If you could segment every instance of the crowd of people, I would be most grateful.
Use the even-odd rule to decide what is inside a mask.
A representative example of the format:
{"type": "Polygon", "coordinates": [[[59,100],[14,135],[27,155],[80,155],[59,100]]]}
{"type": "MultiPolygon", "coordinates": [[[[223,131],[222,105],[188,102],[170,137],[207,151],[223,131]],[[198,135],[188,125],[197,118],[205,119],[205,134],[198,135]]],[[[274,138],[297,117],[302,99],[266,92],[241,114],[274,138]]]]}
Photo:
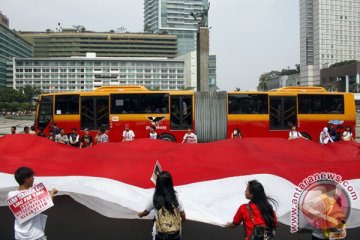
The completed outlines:
{"type": "MultiPolygon", "coordinates": [[[[39,128],[37,133],[35,131],[34,126],[29,127],[25,126],[23,130],[23,134],[34,134],[41,137],[46,137],[51,140],[62,144],[66,144],[74,147],[81,148],[91,147],[95,143],[100,144],[109,142],[108,130],[104,127],[100,127],[94,140],[90,134],[90,130],[87,128],[84,129],[84,134],[80,137],[77,129],[73,127],[70,134],[66,134],[63,128],[58,128],[55,122],[54,124],[49,127],[48,135],[45,134],[43,128],[39,128]]],[[[322,144],[326,144],[336,142],[341,140],[344,141],[355,141],[353,136],[351,127],[347,125],[341,136],[336,130],[332,122],[330,120],[325,128],[320,132],[319,141],[322,144]]],[[[129,124],[125,124],[123,133],[122,134],[122,142],[135,141],[135,135],[134,131],[130,129],[129,124]]],[[[183,136],[182,143],[198,143],[197,136],[190,127],[183,136]]],[[[308,139],[308,138],[299,132],[295,124],[291,124],[291,130],[290,128],[288,139],[293,140],[301,138],[308,139]]],[[[156,131],[156,126],[150,126],[148,135],[149,139],[159,139],[160,135],[156,131]]],[[[231,134],[231,138],[236,138],[241,139],[242,135],[239,128],[235,128],[231,134]]],[[[16,134],[17,126],[11,126],[11,134],[16,134]]]]}
{"type": "MultiPolygon", "coordinates": [[[[84,129],[84,134],[80,137],[77,129],[73,127],[70,134],[66,134],[64,128],[59,128],[55,122],[49,128],[48,135],[44,134],[44,129],[40,127],[36,133],[33,126],[29,127],[25,126],[22,133],[25,134],[34,134],[40,137],[45,137],[54,142],[69,145],[74,147],[81,148],[91,147],[94,143],[99,144],[105,143],[109,142],[108,130],[104,127],[100,127],[97,134],[94,139],[90,134],[90,130],[87,128],[84,129]]],[[[122,134],[122,141],[124,142],[135,141],[135,134],[133,130],[131,130],[129,124],[125,124],[123,133],[122,134]]],[[[185,134],[182,143],[197,143],[197,136],[190,127],[185,134]]],[[[149,128],[149,139],[159,139],[159,135],[156,131],[156,127],[152,125],[149,128]]],[[[10,130],[11,134],[17,134],[17,130],[16,126],[12,126],[10,130]]]]}
{"type": "MultiPolygon", "coordinates": [[[[355,141],[352,134],[352,130],[350,126],[346,126],[344,131],[342,135],[340,137],[340,135],[336,130],[332,122],[330,120],[325,128],[320,132],[319,141],[322,144],[326,144],[336,142],[341,140],[344,141],[355,141]]],[[[291,129],[289,133],[289,140],[300,139],[298,138],[308,139],[302,135],[297,129],[296,125],[292,124],[291,129]]]]}

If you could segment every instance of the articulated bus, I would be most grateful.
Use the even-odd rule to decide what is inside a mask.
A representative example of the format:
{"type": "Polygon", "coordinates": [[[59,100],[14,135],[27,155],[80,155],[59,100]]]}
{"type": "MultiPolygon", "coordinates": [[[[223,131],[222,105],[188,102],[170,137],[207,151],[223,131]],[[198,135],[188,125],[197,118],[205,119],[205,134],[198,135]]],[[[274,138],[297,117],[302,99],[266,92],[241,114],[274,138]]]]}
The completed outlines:
{"type": "Polygon", "coordinates": [[[333,93],[319,87],[288,87],[266,92],[249,92],[209,93],[204,98],[204,94],[191,91],[152,91],[140,86],[118,86],[116,87],[101,87],[89,92],[77,92],[44,94],[40,96],[37,108],[35,124],[36,129],[43,128],[46,134],[50,126],[55,122],[59,128],[64,128],[66,133],[70,133],[72,128],[83,130],[87,127],[94,136],[100,127],[105,127],[109,130],[108,134],[111,142],[122,141],[122,132],[126,124],[135,132],[136,138],[149,138],[149,126],[155,126],[160,139],[176,142],[180,142],[188,128],[195,129],[200,141],[205,142],[229,138],[234,129],[239,128],[242,137],[274,137],[287,138],[291,124],[296,124],[300,132],[309,139],[317,141],[321,130],[331,121],[341,135],[346,126],[351,126],[354,134],[356,118],[354,96],[350,93],[333,93]]]}

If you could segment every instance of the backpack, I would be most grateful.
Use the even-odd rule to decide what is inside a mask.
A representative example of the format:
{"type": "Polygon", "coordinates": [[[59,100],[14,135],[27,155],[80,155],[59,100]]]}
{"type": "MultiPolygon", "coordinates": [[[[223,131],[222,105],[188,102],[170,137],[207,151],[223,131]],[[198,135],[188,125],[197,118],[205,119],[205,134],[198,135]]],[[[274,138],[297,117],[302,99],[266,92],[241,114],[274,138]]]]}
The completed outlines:
{"type": "Polygon", "coordinates": [[[168,210],[163,207],[158,210],[158,216],[156,222],[156,226],[157,232],[164,233],[171,233],[175,232],[180,231],[181,227],[181,218],[179,209],[175,207],[173,208],[174,213],[172,213],[168,210]]]}
{"type": "Polygon", "coordinates": [[[251,219],[254,225],[254,227],[248,240],[272,240],[274,239],[275,231],[269,227],[268,226],[260,225],[255,224],[254,218],[249,204],[247,204],[247,209],[249,213],[251,219]]]}

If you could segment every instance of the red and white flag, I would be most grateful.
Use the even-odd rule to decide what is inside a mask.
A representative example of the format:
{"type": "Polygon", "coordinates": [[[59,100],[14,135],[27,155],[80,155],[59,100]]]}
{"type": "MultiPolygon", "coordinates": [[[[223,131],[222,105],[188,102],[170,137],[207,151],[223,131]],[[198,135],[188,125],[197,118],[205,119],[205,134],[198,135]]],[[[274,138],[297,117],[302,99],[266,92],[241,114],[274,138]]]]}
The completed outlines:
{"type": "Polygon", "coordinates": [[[279,202],[279,207],[275,210],[280,222],[291,225],[291,212],[303,194],[307,193],[306,186],[314,178],[330,180],[339,183],[350,199],[347,203],[351,209],[346,227],[360,227],[360,212],[360,144],[355,142],[341,142],[327,145],[323,145],[301,139],[290,141],[284,139],[266,138],[233,139],[205,144],[179,144],[141,139],[128,143],[112,143],[96,145],[91,148],[79,149],[55,143],[43,138],[30,135],[11,135],[0,138],[0,203],[5,207],[7,193],[17,187],[13,174],[19,166],[30,166],[35,172],[35,182],[42,182],[47,188],[56,188],[60,194],[68,195],[80,203],[106,216],[116,218],[137,218],[137,211],[143,210],[147,201],[153,195],[154,185],[148,178],[154,170],[154,164],[159,161],[163,170],[169,171],[172,175],[176,190],[183,203],[188,219],[222,226],[231,220],[239,205],[249,201],[245,199],[244,192],[248,181],[255,179],[263,184],[267,194],[279,202]]]}

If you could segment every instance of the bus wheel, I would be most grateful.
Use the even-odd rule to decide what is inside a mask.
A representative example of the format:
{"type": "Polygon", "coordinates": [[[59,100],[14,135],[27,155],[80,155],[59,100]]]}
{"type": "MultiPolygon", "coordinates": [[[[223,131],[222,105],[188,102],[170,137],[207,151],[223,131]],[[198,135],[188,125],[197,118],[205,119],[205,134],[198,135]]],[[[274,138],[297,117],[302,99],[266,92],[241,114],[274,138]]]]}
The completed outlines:
{"type": "Polygon", "coordinates": [[[305,138],[309,140],[312,140],[311,136],[308,134],[304,132],[301,132],[301,135],[305,138]]]}
{"type": "Polygon", "coordinates": [[[159,138],[160,139],[165,141],[176,142],[176,141],[175,137],[170,134],[161,134],[159,138]]]}

